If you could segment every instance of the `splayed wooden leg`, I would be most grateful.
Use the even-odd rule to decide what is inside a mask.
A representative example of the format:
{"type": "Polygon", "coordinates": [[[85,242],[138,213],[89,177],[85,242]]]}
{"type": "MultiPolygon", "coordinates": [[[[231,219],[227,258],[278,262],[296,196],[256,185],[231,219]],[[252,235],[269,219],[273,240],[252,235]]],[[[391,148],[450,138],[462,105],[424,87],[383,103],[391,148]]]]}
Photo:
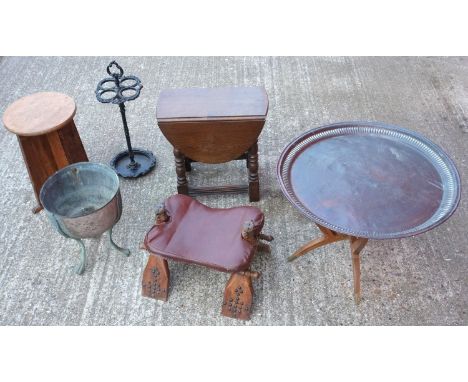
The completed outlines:
{"type": "Polygon", "coordinates": [[[297,258],[317,248],[335,242],[349,239],[351,248],[353,272],[354,292],[354,297],[356,304],[359,304],[361,299],[360,276],[360,253],[367,243],[369,239],[363,238],[355,237],[339,233],[318,224],[317,225],[323,235],[320,237],[306,244],[300,248],[292,255],[288,259],[288,261],[292,261],[297,258]]]}
{"type": "Polygon", "coordinates": [[[43,210],[43,206],[39,204],[32,209],[33,214],[36,214],[43,210]]]}
{"type": "Polygon", "coordinates": [[[350,241],[352,260],[353,273],[354,289],[354,299],[356,304],[359,304],[361,299],[360,274],[360,253],[365,246],[368,240],[364,238],[350,237],[350,241]]]}
{"type": "Polygon", "coordinates": [[[327,228],[321,226],[317,224],[318,227],[324,235],[306,244],[300,248],[292,255],[288,259],[288,261],[292,261],[301,256],[315,249],[328,244],[338,241],[345,240],[349,238],[349,236],[342,234],[338,233],[327,228]]]}

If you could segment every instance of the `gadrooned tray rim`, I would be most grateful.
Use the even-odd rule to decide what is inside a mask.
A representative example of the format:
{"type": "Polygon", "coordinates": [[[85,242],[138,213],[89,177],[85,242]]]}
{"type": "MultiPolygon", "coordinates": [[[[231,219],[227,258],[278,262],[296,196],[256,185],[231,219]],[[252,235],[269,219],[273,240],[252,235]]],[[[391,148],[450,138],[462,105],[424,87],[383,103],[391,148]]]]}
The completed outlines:
{"type": "MultiPolygon", "coordinates": [[[[291,204],[305,216],[311,220],[331,230],[352,236],[374,239],[383,239],[400,238],[414,236],[428,231],[443,223],[452,216],[458,206],[461,195],[461,183],[458,171],[454,162],[442,148],[427,138],[420,134],[411,130],[397,126],[380,122],[358,121],[346,121],[322,126],[309,130],[292,140],[282,151],[277,164],[277,177],[282,191],[291,204]],[[284,176],[284,167],[291,151],[307,138],[320,133],[341,128],[373,128],[392,131],[399,134],[408,136],[418,141],[432,150],[443,162],[452,176],[455,196],[451,205],[445,214],[438,219],[431,222],[432,217],[425,222],[411,229],[393,233],[362,231],[356,231],[347,229],[328,222],[317,216],[307,209],[288,188],[289,179],[284,176]]],[[[289,159],[289,163],[294,162],[289,159]]],[[[433,164],[437,170],[439,169],[433,164]]]]}

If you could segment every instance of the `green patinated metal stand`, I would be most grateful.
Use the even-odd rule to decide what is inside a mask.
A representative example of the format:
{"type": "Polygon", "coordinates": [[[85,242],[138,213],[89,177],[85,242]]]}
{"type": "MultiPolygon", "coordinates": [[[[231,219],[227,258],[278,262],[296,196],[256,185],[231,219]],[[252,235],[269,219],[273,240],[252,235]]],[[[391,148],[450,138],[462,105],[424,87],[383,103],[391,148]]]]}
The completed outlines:
{"type": "MultiPolygon", "coordinates": [[[[75,273],[79,275],[83,274],[85,269],[87,256],[86,248],[82,240],[82,239],[73,238],[68,235],[61,229],[60,225],[56,224],[56,227],[58,230],[64,237],[75,240],[79,244],[80,248],[80,260],[79,264],[75,268],[75,273]]],[[[109,235],[109,241],[112,247],[113,247],[124,255],[128,257],[131,253],[129,249],[118,246],[113,240],[112,235],[112,228],[108,229],[109,235]]]]}
{"type": "Polygon", "coordinates": [[[84,244],[82,240],[80,239],[71,238],[74,240],[80,245],[80,262],[75,268],[75,273],[79,275],[83,274],[84,270],[85,270],[86,260],[86,249],[84,244]]]}
{"type": "Polygon", "coordinates": [[[109,231],[109,239],[110,243],[115,249],[119,251],[126,256],[130,256],[131,253],[129,249],[127,248],[123,248],[119,246],[113,241],[112,236],[112,229],[113,229],[112,227],[109,231]]]}

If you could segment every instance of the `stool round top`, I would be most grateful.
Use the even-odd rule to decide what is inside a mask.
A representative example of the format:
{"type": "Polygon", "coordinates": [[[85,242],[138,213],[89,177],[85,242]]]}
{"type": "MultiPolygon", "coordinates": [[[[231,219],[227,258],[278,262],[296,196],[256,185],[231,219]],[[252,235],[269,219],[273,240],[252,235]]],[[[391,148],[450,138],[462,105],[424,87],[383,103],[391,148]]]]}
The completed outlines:
{"type": "Polygon", "coordinates": [[[55,130],[59,129],[72,119],[76,112],[76,106],[74,100],[67,95],[55,92],[41,92],[23,97],[12,103],[6,110],[3,116],[3,122],[6,129],[15,134],[23,136],[33,136],[45,134],[55,130]]]}

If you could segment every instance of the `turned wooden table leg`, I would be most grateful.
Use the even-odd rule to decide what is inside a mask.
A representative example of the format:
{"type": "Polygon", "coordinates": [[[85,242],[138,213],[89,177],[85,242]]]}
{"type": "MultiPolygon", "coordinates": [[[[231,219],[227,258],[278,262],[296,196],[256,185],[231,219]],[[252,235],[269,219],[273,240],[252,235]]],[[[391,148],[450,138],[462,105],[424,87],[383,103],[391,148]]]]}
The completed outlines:
{"type": "Polygon", "coordinates": [[[288,261],[292,261],[301,256],[315,249],[328,244],[338,241],[344,240],[348,238],[348,236],[333,231],[327,228],[321,226],[317,224],[318,228],[320,229],[323,234],[324,235],[304,245],[300,248],[292,255],[288,259],[288,261]]]}
{"type": "Polygon", "coordinates": [[[249,176],[248,175],[249,183],[249,202],[255,202],[260,200],[259,184],[258,170],[259,166],[258,165],[258,145],[256,141],[251,147],[248,152],[247,159],[248,168],[249,176]]]}
{"type": "Polygon", "coordinates": [[[353,273],[354,289],[354,295],[355,303],[359,305],[361,298],[360,275],[360,253],[366,244],[368,239],[364,238],[350,237],[350,241],[352,260],[353,273]]]}
{"type": "Polygon", "coordinates": [[[188,195],[188,182],[186,176],[186,164],[185,157],[181,151],[174,147],[173,153],[174,153],[176,167],[177,179],[177,189],[179,194],[183,194],[188,195]]]}

